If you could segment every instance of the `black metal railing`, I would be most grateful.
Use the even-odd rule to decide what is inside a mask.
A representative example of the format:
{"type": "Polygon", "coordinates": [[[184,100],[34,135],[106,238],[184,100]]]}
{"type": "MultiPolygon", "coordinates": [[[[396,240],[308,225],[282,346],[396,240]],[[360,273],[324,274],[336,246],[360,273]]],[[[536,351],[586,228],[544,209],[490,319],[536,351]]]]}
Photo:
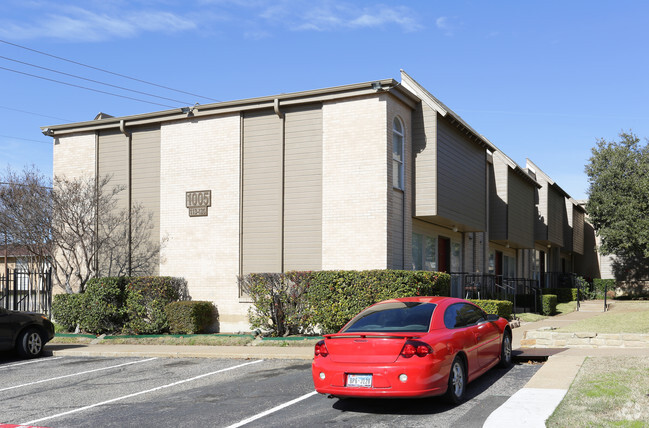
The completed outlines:
{"type": "Polygon", "coordinates": [[[451,273],[452,296],[471,299],[507,300],[513,302],[513,313],[522,312],[538,312],[538,297],[541,293],[537,280],[524,278],[509,278],[501,275],[485,274],[474,274],[462,272],[451,273]]]}
{"type": "Polygon", "coordinates": [[[48,317],[51,317],[52,289],[52,282],[51,269],[45,272],[33,272],[17,270],[9,270],[7,276],[4,272],[0,272],[0,306],[10,310],[14,310],[45,313],[48,317]]]}

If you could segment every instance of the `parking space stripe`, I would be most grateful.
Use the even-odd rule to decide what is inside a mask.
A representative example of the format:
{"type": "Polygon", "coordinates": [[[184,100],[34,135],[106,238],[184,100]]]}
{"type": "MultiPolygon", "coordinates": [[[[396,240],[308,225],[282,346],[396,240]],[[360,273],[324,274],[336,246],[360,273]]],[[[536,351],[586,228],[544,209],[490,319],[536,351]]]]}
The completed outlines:
{"type": "Polygon", "coordinates": [[[158,358],[150,358],[148,359],[135,361],[112,366],[75,373],[37,381],[32,382],[13,386],[4,388],[0,388],[0,392],[19,388],[56,380],[83,375],[96,372],[103,371],[125,366],[142,363],[150,361],[157,359],[158,358]]]}
{"type": "Polygon", "coordinates": [[[0,366],[0,370],[13,367],[18,366],[35,363],[51,361],[63,358],[64,357],[49,357],[45,358],[41,358],[27,361],[23,362],[0,366]]]}
{"type": "Polygon", "coordinates": [[[147,390],[115,398],[98,403],[61,413],[34,420],[20,424],[21,425],[31,425],[71,414],[80,412],[115,402],[135,397],[141,395],[172,387],[203,378],[243,367],[265,361],[263,360],[256,360],[253,361],[222,369],[172,383],[147,390]]]}
{"type": "Polygon", "coordinates": [[[290,401],[263,412],[241,421],[226,428],[237,428],[247,424],[261,418],[285,408],[304,400],[316,394],[317,394],[316,390],[290,401]]]}

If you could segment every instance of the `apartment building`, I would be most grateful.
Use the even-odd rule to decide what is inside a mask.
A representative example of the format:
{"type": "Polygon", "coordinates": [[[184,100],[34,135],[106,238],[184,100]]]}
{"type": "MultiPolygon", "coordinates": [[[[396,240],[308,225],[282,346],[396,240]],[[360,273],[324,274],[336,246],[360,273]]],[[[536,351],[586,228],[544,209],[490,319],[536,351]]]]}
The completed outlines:
{"type": "MultiPolygon", "coordinates": [[[[425,269],[452,272],[458,275],[489,274],[504,277],[540,278],[547,272],[571,272],[573,255],[583,253],[584,211],[531,161],[524,170],[402,70],[401,81],[390,79],[308,91],[190,107],[125,117],[99,116],[93,121],[44,127],[42,132],[54,138],[54,174],[60,176],[112,176],[112,183],[124,186],[119,203],[122,208],[140,202],[153,214],[155,239],[165,240],[155,274],[186,277],[193,300],[212,300],[219,308],[221,331],[248,330],[247,313],[249,299],[238,289],[237,276],[252,272],[343,269],[425,269]]],[[[454,283],[453,294],[462,295],[463,280],[454,283]]]]}

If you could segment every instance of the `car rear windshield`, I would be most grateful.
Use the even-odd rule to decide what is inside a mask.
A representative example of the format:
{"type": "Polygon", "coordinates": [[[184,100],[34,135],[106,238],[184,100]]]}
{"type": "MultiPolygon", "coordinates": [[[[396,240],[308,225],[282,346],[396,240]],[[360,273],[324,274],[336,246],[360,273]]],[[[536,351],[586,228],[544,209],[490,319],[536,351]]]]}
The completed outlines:
{"type": "Polygon", "coordinates": [[[353,318],[341,332],[428,332],[433,312],[436,308],[436,304],[419,302],[391,302],[373,306],[366,309],[353,318]]]}

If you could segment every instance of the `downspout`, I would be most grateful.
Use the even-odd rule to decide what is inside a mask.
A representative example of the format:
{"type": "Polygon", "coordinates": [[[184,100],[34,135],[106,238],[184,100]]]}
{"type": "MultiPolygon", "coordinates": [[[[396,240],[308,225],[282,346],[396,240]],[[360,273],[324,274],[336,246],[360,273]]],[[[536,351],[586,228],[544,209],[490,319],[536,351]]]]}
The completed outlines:
{"type": "Polygon", "coordinates": [[[125,122],[122,118],[120,121],[120,131],[127,137],[128,151],[128,226],[129,224],[128,233],[128,275],[132,276],[132,220],[131,216],[132,212],[132,133],[126,131],[125,122]]]}
{"type": "Polygon", "coordinates": [[[286,154],[285,145],[285,117],[284,113],[280,111],[279,98],[274,98],[274,110],[281,122],[281,143],[282,147],[281,162],[282,177],[281,182],[281,222],[280,227],[281,231],[280,248],[280,253],[281,257],[280,262],[280,268],[282,274],[284,272],[285,264],[285,182],[286,178],[285,176],[286,172],[285,167],[286,160],[285,158],[286,154]]]}

